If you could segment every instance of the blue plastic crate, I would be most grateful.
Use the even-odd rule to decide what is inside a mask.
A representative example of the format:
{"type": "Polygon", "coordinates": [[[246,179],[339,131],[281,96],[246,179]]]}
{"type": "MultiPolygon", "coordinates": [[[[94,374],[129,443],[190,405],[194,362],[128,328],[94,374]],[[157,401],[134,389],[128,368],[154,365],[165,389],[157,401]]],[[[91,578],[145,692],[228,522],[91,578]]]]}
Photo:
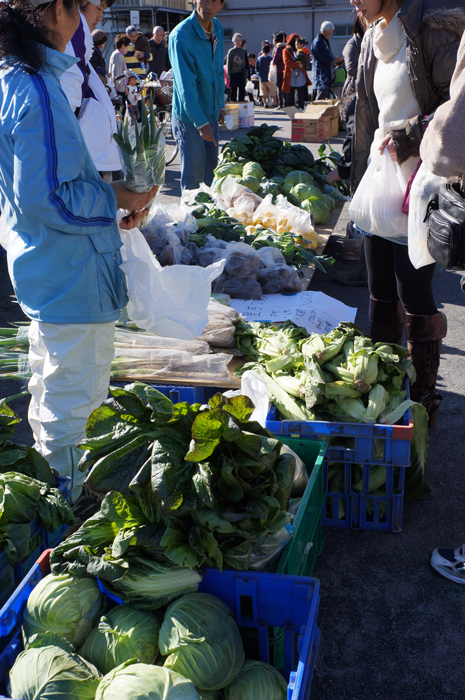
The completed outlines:
{"type": "MultiPolygon", "coordinates": [[[[182,386],[162,385],[152,384],[149,382],[145,382],[168,398],[174,403],[187,402],[191,404],[197,403],[204,404],[217,393],[222,393],[227,390],[226,388],[195,386],[182,386]]],[[[111,382],[111,386],[122,387],[130,382],[111,382]]]]}
{"type": "Polygon", "coordinates": [[[323,465],[323,482],[327,491],[322,521],[323,526],[344,528],[402,532],[405,474],[406,467],[395,467],[391,465],[386,465],[386,482],[382,489],[383,495],[369,492],[370,465],[363,465],[362,491],[356,492],[353,488],[353,471],[356,465],[349,463],[341,463],[344,470],[344,488],[339,492],[331,491],[328,481],[329,465],[326,459],[323,465]]]}
{"type": "MultiPolygon", "coordinates": [[[[247,649],[247,656],[269,662],[269,632],[274,627],[284,628],[285,650],[284,669],[280,669],[289,680],[288,691],[288,700],[308,700],[320,633],[316,623],[319,605],[319,581],[313,578],[299,577],[253,572],[224,571],[221,575],[216,569],[206,569],[205,575],[199,587],[199,591],[215,595],[228,604],[240,628],[258,630],[257,649],[247,649]],[[298,657],[297,668],[294,672],[294,640],[298,638],[298,657]]],[[[20,627],[27,600],[34,587],[48,571],[48,552],[42,556],[42,561],[33,567],[23,582],[0,611],[0,636],[13,635],[6,648],[0,655],[0,680],[4,687],[8,673],[22,647],[20,627]]],[[[115,603],[122,602],[115,596],[110,594],[101,586],[102,591],[115,603]]],[[[0,694],[0,700],[7,700],[6,696],[0,694]]]]}
{"type": "MultiPolygon", "coordinates": [[[[329,462],[338,462],[368,464],[383,464],[399,466],[410,466],[410,442],[413,437],[413,422],[411,409],[407,410],[403,417],[402,425],[391,425],[322,421],[294,421],[281,419],[278,410],[273,406],[268,415],[266,423],[266,427],[277,437],[286,435],[303,439],[311,439],[328,440],[329,444],[326,456],[329,462]]],[[[406,398],[409,398],[409,385],[406,379],[402,388],[408,392],[406,398]]]]}

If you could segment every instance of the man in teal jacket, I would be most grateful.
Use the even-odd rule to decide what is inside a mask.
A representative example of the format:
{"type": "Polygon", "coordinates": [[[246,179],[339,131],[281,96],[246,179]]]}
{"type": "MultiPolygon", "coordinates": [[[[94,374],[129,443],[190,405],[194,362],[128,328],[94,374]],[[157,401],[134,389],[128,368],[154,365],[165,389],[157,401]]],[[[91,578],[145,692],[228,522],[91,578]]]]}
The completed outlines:
{"type": "Polygon", "coordinates": [[[169,56],[173,71],[172,127],[174,136],[179,146],[181,162],[181,189],[197,189],[203,181],[209,186],[213,179],[218,157],[218,121],[223,122],[224,114],[223,30],[219,21],[215,17],[224,5],[224,0],[193,0],[194,8],[193,14],[176,27],[170,35],[169,42],[169,56]]]}

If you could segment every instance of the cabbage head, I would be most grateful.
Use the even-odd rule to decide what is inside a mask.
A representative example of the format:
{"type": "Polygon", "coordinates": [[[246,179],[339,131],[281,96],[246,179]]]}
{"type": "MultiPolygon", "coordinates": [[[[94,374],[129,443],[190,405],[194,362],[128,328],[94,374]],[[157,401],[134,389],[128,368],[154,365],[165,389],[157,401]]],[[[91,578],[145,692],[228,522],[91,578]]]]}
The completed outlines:
{"type": "Polygon", "coordinates": [[[327,205],[331,213],[335,208],[336,204],[334,199],[330,196],[325,194],[323,194],[323,200],[326,205],[327,205]]]}
{"type": "Polygon", "coordinates": [[[77,647],[81,645],[93,627],[101,609],[102,599],[98,585],[94,579],[86,578],[77,578],[67,574],[50,574],[39,582],[30,594],[23,618],[23,633],[26,640],[36,633],[50,631],[62,636],[77,647]]]}
{"type": "Polygon", "coordinates": [[[227,605],[214,596],[203,593],[195,593],[186,595],[172,603],[167,609],[159,637],[160,652],[164,655],[170,654],[165,662],[165,666],[188,678],[201,690],[217,690],[225,687],[233,681],[242,667],[244,660],[244,650],[239,630],[227,605]]]}
{"type": "Polygon", "coordinates": [[[224,692],[224,700],[258,700],[287,700],[287,684],[282,675],[272,666],[263,662],[246,660],[241,670],[236,678],[233,682],[224,692]]]}
{"type": "Polygon", "coordinates": [[[244,178],[253,177],[260,182],[264,178],[265,174],[262,168],[258,163],[250,161],[244,165],[242,176],[244,178]]]}
{"type": "Polygon", "coordinates": [[[217,178],[213,184],[212,183],[212,188],[214,192],[222,194],[221,193],[223,184],[226,178],[226,176],[222,176],[222,177],[217,178]]]}
{"type": "Polygon", "coordinates": [[[265,179],[261,181],[259,194],[263,197],[267,196],[269,194],[276,195],[281,194],[282,188],[276,183],[270,180],[265,179]]]}
{"type": "Polygon", "coordinates": [[[314,218],[316,224],[323,224],[327,222],[330,215],[330,211],[326,204],[321,200],[308,199],[303,201],[301,205],[303,209],[313,214],[314,218]]]}
{"type": "Polygon", "coordinates": [[[324,194],[331,196],[335,201],[336,202],[342,201],[346,198],[344,196],[337,188],[333,187],[327,183],[325,183],[324,188],[324,194]]]}
{"type": "Polygon", "coordinates": [[[25,700],[93,700],[99,684],[100,679],[97,669],[77,655],[57,646],[44,646],[39,648],[32,648],[20,653],[15,662],[10,672],[9,697],[25,700]]]}
{"type": "Polygon", "coordinates": [[[313,183],[313,179],[311,175],[304,171],[293,170],[285,178],[283,185],[283,190],[287,195],[295,185],[302,183],[310,185],[314,184],[313,183]]]}
{"type": "Polygon", "coordinates": [[[101,673],[106,674],[126,661],[133,659],[146,664],[153,664],[158,656],[158,639],[160,627],[158,620],[152,613],[137,610],[128,605],[120,605],[109,611],[105,616],[101,617],[98,626],[94,628],[80,649],[79,654],[93,664],[101,673]]]}
{"type": "Polygon", "coordinates": [[[310,185],[302,183],[296,185],[291,189],[289,194],[295,195],[299,200],[301,202],[314,196],[313,192],[314,188],[310,185]]]}
{"type": "Polygon", "coordinates": [[[168,669],[157,666],[138,663],[130,663],[126,662],[113,670],[102,679],[94,699],[96,700],[199,700],[199,695],[191,681],[168,669]]]}
{"type": "Polygon", "coordinates": [[[260,184],[259,180],[252,176],[237,178],[238,183],[246,187],[256,194],[260,188],[260,184]]]}
{"type": "Polygon", "coordinates": [[[229,175],[234,176],[242,176],[244,165],[243,163],[237,163],[225,163],[218,166],[215,170],[215,175],[217,180],[221,178],[229,175]]]}

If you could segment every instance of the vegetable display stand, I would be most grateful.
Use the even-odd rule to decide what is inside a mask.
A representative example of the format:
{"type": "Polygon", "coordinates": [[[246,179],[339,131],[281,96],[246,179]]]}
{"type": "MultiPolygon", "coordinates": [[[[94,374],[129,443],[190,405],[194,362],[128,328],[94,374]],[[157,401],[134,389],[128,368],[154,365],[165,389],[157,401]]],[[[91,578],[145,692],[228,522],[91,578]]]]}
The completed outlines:
{"type": "MultiPolygon", "coordinates": [[[[316,623],[319,605],[319,583],[318,579],[251,572],[225,571],[221,573],[217,570],[207,569],[199,588],[200,592],[215,595],[229,606],[240,630],[256,630],[256,640],[245,639],[244,644],[247,658],[255,658],[270,663],[268,636],[270,627],[283,627],[285,647],[283,673],[288,682],[288,700],[308,700],[320,633],[316,623]],[[294,639],[298,640],[298,660],[294,672],[294,639]]],[[[1,692],[5,692],[9,672],[17,656],[23,650],[20,627],[29,595],[35,586],[49,572],[48,549],[26,577],[23,582],[0,611],[0,634],[4,637],[13,635],[6,648],[0,655],[1,692]]],[[[113,603],[120,603],[120,599],[108,594],[102,586],[103,591],[113,603]]],[[[7,695],[0,695],[0,700],[6,700],[7,695]]]]}

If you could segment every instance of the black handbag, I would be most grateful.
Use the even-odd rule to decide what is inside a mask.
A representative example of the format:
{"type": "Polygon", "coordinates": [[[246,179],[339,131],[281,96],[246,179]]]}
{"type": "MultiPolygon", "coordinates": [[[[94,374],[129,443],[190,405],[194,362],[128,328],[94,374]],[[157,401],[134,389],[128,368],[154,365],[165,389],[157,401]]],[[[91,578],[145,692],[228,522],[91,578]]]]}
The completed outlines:
{"type": "Polygon", "coordinates": [[[428,226],[427,248],[431,256],[446,269],[465,269],[465,201],[459,182],[452,185],[448,184],[441,185],[439,193],[431,198],[428,204],[426,219],[428,226]]]}

